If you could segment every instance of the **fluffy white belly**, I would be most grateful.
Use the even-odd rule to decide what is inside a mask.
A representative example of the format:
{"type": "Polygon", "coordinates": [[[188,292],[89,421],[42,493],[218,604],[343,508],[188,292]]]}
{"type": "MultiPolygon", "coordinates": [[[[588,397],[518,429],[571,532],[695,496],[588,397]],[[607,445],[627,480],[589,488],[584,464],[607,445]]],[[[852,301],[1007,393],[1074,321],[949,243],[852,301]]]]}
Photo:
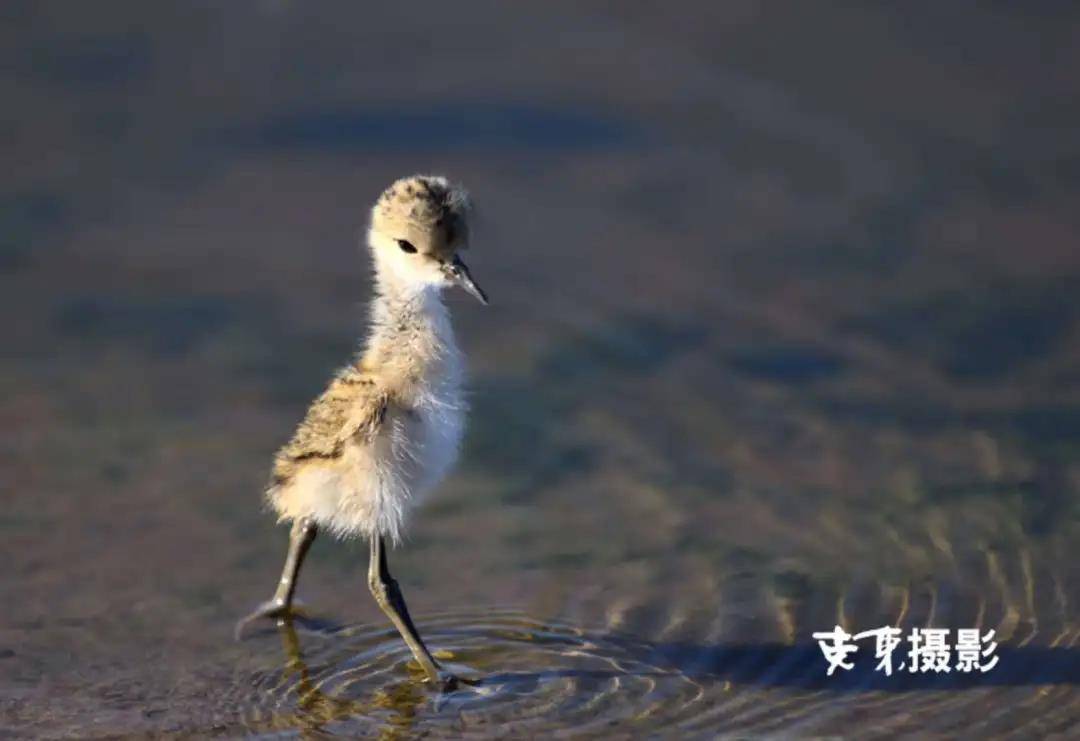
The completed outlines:
{"type": "Polygon", "coordinates": [[[407,498],[415,504],[441,481],[457,459],[463,434],[465,410],[460,392],[445,389],[443,393],[430,393],[422,395],[414,408],[408,411],[401,410],[392,415],[391,433],[392,437],[390,449],[403,481],[409,489],[407,498]]]}
{"type": "Polygon", "coordinates": [[[457,459],[464,428],[465,410],[459,392],[420,395],[411,409],[392,407],[388,412],[383,431],[372,444],[350,446],[333,475],[312,481],[320,491],[313,499],[320,502],[315,519],[342,533],[359,532],[369,536],[378,533],[399,541],[407,512],[423,500],[448,472],[457,459]]]}

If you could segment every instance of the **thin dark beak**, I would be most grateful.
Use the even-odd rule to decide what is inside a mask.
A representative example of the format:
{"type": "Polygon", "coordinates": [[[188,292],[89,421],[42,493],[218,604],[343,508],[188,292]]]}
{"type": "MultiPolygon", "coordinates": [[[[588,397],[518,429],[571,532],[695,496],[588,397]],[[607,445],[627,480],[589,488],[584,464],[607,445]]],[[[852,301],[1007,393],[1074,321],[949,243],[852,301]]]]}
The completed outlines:
{"type": "Polygon", "coordinates": [[[455,255],[452,263],[447,269],[448,276],[453,283],[464,290],[485,305],[489,303],[487,296],[483,290],[479,287],[473,279],[466,264],[462,261],[460,257],[455,255]]]}

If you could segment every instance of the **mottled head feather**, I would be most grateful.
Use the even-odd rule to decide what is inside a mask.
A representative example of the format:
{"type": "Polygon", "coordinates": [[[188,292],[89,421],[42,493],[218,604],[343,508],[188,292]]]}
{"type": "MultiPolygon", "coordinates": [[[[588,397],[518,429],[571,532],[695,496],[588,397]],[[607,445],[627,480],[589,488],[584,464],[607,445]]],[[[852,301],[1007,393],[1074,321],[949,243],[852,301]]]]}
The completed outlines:
{"type": "Polygon", "coordinates": [[[456,251],[468,246],[468,219],[470,203],[467,191],[441,176],[415,175],[397,180],[380,195],[372,211],[372,229],[392,239],[408,240],[420,253],[447,260],[456,251]]]}

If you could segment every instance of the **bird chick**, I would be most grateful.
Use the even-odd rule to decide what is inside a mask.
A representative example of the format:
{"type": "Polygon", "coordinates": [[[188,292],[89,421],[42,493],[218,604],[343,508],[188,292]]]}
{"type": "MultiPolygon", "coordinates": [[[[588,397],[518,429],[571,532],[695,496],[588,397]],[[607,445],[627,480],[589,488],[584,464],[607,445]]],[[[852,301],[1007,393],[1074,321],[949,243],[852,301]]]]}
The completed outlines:
{"type": "Polygon", "coordinates": [[[367,240],[374,264],[375,294],[370,311],[371,326],[363,349],[355,361],[340,370],[310,408],[289,442],[276,453],[266,498],[281,520],[293,523],[286,563],[275,595],[237,625],[238,635],[249,621],[262,617],[286,618],[290,613],[299,569],[312,542],[320,529],[341,536],[364,536],[370,541],[369,588],[431,680],[451,685],[455,680],[441,672],[411,620],[399,587],[388,571],[385,540],[399,541],[407,512],[438,484],[456,460],[464,426],[463,363],[440,292],[457,285],[486,305],[487,300],[458,253],[468,246],[470,203],[466,191],[442,177],[417,175],[397,180],[380,195],[371,212],[367,240]]]}

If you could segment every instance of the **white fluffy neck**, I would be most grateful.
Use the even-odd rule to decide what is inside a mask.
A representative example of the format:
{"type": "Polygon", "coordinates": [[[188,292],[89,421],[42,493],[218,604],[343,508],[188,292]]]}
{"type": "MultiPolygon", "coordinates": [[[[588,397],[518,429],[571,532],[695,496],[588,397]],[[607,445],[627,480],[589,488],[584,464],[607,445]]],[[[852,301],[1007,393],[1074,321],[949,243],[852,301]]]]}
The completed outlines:
{"type": "Polygon", "coordinates": [[[429,381],[431,372],[457,374],[450,370],[456,366],[459,353],[450,322],[448,310],[442,300],[440,288],[434,285],[403,281],[390,271],[377,271],[374,298],[371,311],[372,329],[369,348],[380,362],[415,380],[424,379],[429,381]]]}

